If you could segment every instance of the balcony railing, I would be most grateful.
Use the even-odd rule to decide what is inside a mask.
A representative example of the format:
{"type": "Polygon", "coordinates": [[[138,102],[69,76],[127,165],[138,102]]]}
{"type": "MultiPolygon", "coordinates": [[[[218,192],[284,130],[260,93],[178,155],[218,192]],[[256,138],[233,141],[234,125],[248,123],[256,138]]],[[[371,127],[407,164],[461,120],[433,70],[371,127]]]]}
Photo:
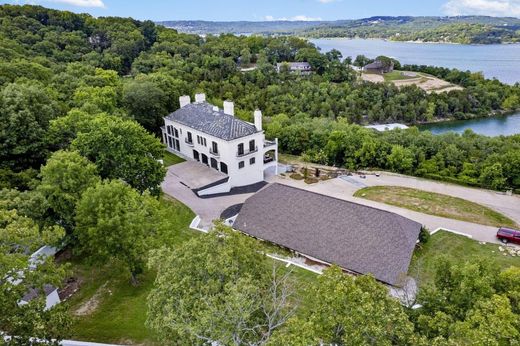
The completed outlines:
{"type": "Polygon", "coordinates": [[[214,150],[210,148],[209,151],[210,154],[215,157],[220,157],[219,152],[217,151],[212,151],[214,150]]]}
{"type": "Polygon", "coordinates": [[[194,145],[193,141],[189,141],[188,138],[185,138],[185,143],[190,146],[194,146],[194,145]]]}
{"type": "Polygon", "coordinates": [[[258,147],[256,145],[255,148],[252,150],[241,152],[243,153],[237,152],[237,157],[241,157],[246,156],[250,154],[254,153],[258,151],[258,147]]]}
{"type": "Polygon", "coordinates": [[[264,157],[263,161],[265,165],[266,164],[274,161],[274,158],[269,156],[268,157],[264,157]]]}
{"type": "Polygon", "coordinates": [[[275,146],[276,144],[276,142],[274,141],[266,141],[268,140],[264,141],[264,148],[266,147],[275,146]]]}

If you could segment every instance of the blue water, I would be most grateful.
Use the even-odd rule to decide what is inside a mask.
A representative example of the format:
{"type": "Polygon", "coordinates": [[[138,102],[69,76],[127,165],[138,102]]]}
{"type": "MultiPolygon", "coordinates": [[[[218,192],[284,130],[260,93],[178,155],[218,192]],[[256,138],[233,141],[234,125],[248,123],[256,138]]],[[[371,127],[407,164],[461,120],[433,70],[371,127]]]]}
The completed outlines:
{"type": "Polygon", "coordinates": [[[513,114],[515,115],[487,118],[483,118],[467,120],[453,121],[439,123],[435,123],[418,126],[422,130],[428,130],[435,134],[439,134],[452,131],[458,133],[462,133],[467,129],[471,129],[476,133],[488,136],[510,135],[519,134],[520,132],[520,113],[513,114]]]}
{"type": "Polygon", "coordinates": [[[376,39],[365,40],[361,39],[315,39],[310,41],[326,52],[334,48],[340,51],[344,57],[350,56],[354,58],[358,55],[363,54],[370,58],[374,58],[380,55],[392,57],[405,64],[432,65],[484,73],[485,78],[496,78],[505,83],[513,84],[520,81],[520,44],[496,45],[466,45],[422,43],[394,42],[376,39]]]}

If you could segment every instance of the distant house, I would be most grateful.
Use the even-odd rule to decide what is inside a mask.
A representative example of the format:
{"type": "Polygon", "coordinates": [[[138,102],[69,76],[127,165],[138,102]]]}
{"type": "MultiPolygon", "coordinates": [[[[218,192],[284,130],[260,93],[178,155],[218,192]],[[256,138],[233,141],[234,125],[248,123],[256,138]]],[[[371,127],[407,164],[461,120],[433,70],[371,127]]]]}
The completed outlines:
{"type": "MultiPolygon", "coordinates": [[[[44,285],[43,289],[43,293],[45,297],[46,306],[46,310],[61,302],[58,292],[57,288],[51,285],[44,285]]],[[[24,305],[35,299],[41,295],[40,289],[32,288],[26,293],[18,303],[20,305],[24,305]]]]}
{"type": "Polygon", "coordinates": [[[369,73],[375,73],[380,74],[392,72],[394,68],[394,64],[395,63],[391,62],[388,64],[386,64],[379,60],[378,60],[366,65],[363,67],[363,71],[369,73]]]}
{"type": "Polygon", "coordinates": [[[346,271],[356,274],[371,274],[379,281],[393,285],[400,285],[406,277],[412,256],[421,228],[421,224],[393,213],[297,188],[275,183],[267,186],[246,200],[233,223],[233,228],[256,238],[276,244],[293,251],[311,260],[327,264],[336,264],[346,271]]]}
{"type": "Polygon", "coordinates": [[[276,67],[278,74],[282,70],[283,66],[287,66],[287,67],[291,73],[299,73],[303,75],[308,75],[312,73],[312,69],[311,65],[307,62],[285,62],[281,63],[277,63],[276,67]]]}

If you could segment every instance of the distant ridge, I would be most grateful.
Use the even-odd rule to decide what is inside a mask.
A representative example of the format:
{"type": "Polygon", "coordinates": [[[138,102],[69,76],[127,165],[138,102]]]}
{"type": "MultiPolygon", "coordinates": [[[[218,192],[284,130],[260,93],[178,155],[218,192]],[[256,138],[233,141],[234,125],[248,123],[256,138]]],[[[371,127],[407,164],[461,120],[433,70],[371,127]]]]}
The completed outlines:
{"type": "Polygon", "coordinates": [[[285,35],[296,35],[314,38],[337,37],[383,38],[394,40],[446,42],[463,43],[509,43],[520,42],[520,19],[512,17],[466,16],[445,17],[437,16],[414,17],[410,16],[376,16],[368,18],[327,21],[206,21],[198,20],[176,21],[162,21],[156,23],[182,32],[196,34],[219,34],[223,33],[242,34],[285,35]]]}

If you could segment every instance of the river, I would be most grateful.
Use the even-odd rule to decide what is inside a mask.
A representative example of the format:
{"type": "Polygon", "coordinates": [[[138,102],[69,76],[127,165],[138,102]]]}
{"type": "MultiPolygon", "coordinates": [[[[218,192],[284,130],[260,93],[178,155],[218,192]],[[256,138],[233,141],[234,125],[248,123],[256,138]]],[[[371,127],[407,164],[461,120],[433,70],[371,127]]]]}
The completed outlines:
{"type": "Polygon", "coordinates": [[[377,39],[313,39],[312,42],[326,52],[334,48],[340,51],[344,57],[350,56],[354,58],[362,54],[370,58],[374,58],[380,55],[392,57],[405,64],[432,65],[484,73],[485,78],[496,78],[505,83],[512,84],[520,81],[520,44],[486,45],[469,45],[426,43],[394,42],[377,39]]]}
{"type": "MultiPolygon", "coordinates": [[[[377,39],[338,39],[316,39],[310,40],[324,52],[336,49],[340,51],[344,57],[350,56],[354,58],[362,54],[370,58],[374,58],[380,55],[392,57],[398,60],[403,64],[410,64],[429,65],[483,72],[486,78],[496,78],[505,83],[513,84],[520,81],[520,44],[496,45],[469,45],[401,42],[394,42],[377,39]]],[[[428,124],[420,126],[420,130],[429,130],[435,134],[452,131],[460,133],[469,128],[477,133],[489,136],[520,134],[520,112],[513,115],[489,118],[484,118],[428,124]]]]}

